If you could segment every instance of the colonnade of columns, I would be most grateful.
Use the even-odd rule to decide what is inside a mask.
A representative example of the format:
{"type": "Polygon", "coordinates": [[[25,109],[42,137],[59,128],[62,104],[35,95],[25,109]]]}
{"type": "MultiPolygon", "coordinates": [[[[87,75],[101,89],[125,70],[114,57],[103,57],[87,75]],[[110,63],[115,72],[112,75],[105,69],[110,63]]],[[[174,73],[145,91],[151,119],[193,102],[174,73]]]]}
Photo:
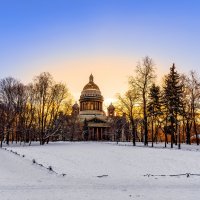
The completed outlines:
{"type": "Polygon", "coordinates": [[[107,140],[109,139],[107,135],[105,133],[107,128],[99,127],[90,127],[89,130],[89,140],[107,140]]]}
{"type": "Polygon", "coordinates": [[[96,101],[92,102],[81,102],[80,105],[80,111],[87,110],[97,110],[102,111],[102,102],[96,101]]]}

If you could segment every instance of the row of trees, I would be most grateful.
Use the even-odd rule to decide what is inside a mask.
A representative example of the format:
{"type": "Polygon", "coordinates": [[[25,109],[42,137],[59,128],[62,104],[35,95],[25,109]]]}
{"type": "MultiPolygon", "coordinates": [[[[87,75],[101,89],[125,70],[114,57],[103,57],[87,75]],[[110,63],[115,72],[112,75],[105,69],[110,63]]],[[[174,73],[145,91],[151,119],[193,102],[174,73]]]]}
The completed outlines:
{"type": "MultiPolygon", "coordinates": [[[[146,56],[136,67],[135,75],[129,77],[129,90],[123,95],[118,95],[118,102],[116,106],[118,114],[124,117],[114,117],[111,123],[112,134],[116,135],[115,139],[119,142],[122,129],[126,129],[125,133],[127,140],[130,140],[130,131],[132,136],[133,145],[136,145],[136,140],[143,141],[146,146],[151,140],[152,147],[157,140],[165,141],[165,146],[169,139],[173,148],[174,143],[180,146],[181,142],[191,143],[191,136],[196,139],[197,144],[199,145],[199,124],[200,94],[200,79],[196,73],[192,71],[188,75],[180,74],[176,71],[175,65],[173,64],[168,74],[164,76],[162,85],[155,84],[156,76],[155,66],[153,60],[146,56]],[[128,118],[128,123],[124,120],[128,118]]],[[[0,80],[0,136],[1,146],[4,141],[8,144],[13,141],[20,142],[29,142],[39,140],[42,145],[50,139],[56,138],[72,140],[77,139],[83,139],[83,133],[82,126],[76,115],[71,114],[72,97],[64,84],[55,82],[49,73],[43,73],[33,79],[32,83],[25,85],[19,81],[11,77],[5,78],[0,80]]]]}
{"type": "Polygon", "coordinates": [[[118,99],[117,108],[119,113],[125,113],[131,126],[133,141],[133,145],[135,145],[136,139],[140,139],[144,141],[144,145],[148,145],[148,143],[151,139],[152,147],[154,142],[158,140],[158,134],[160,130],[165,138],[165,146],[168,141],[169,136],[171,139],[171,146],[173,149],[173,144],[179,144],[179,149],[181,142],[191,143],[191,136],[195,137],[198,146],[199,144],[199,136],[198,132],[199,126],[198,122],[200,105],[200,79],[194,71],[190,71],[189,75],[179,74],[176,70],[174,63],[170,69],[170,72],[164,78],[161,86],[155,84],[155,80],[156,76],[155,71],[155,66],[153,60],[146,56],[136,67],[136,71],[135,76],[129,76],[129,90],[123,95],[118,95],[118,99]],[[139,137],[138,129],[139,125],[141,129],[139,137]]]}
{"type": "Polygon", "coordinates": [[[70,111],[71,107],[71,102],[72,98],[68,90],[64,84],[55,82],[52,77],[49,73],[43,73],[33,79],[33,82],[27,85],[22,84],[21,82],[11,77],[5,78],[0,80],[0,133],[1,147],[4,139],[8,145],[10,141],[30,142],[35,140],[39,140],[41,144],[48,141],[50,137],[62,132],[64,127],[66,128],[65,124],[67,120],[64,119],[70,111]]]}

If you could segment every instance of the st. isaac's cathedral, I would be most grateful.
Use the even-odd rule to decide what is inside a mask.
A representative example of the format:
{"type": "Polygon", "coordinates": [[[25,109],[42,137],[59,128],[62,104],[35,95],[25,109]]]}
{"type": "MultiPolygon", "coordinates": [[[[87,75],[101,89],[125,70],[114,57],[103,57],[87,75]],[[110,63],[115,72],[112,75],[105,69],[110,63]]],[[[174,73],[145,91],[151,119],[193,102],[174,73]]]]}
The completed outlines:
{"type": "Polygon", "coordinates": [[[120,123],[123,130],[122,131],[123,134],[124,127],[122,127],[125,121],[125,117],[119,117],[115,116],[115,108],[111,103],[107,109],[107,116],[103,109],[103,103],[104,99],[98,86],[95,84],[93,75],[91,74],[89,78],[89,82],[84,86],[80,96],[79,103],[75,103],[72,108],[72,116],[77,118],[81,125],[82,138],[86,140],[115,140],[116,138],[116,130],[113,126],[116,121],[119,125],[120,123]]]}

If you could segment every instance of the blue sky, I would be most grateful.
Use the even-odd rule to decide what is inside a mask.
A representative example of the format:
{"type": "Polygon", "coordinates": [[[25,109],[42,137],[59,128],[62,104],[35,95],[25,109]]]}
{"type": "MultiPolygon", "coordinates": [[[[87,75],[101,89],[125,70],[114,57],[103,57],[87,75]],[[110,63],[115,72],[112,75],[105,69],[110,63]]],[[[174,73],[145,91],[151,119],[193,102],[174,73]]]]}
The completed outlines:
{"type": "Polygon", "coordinates": [[[53,0],[0,0],[0,78],[8,76],[13,76],[25,82],[30,82],[34,76],[44,71],[49,71],[58,81],[62,81],[67,83],[72,93],[78,94],[88,79],[89,73],[93,73],[105,94],[106,98],[113,97],[116,92],[120,92],[124,90],[127,76],[134,73],[134,68],[138,60],[147,55],[153,58],[157,68],[157,73],[162,75],[169,71],[169,67],[175,62],[179,71],[186,73],[193,69],[199,72],[199,59],[200,47],[199,43],[200,33],[200,1],[196,0],[95,0],[53,0]],[[110,81],[117,84],[110,84],[110,81]]]}

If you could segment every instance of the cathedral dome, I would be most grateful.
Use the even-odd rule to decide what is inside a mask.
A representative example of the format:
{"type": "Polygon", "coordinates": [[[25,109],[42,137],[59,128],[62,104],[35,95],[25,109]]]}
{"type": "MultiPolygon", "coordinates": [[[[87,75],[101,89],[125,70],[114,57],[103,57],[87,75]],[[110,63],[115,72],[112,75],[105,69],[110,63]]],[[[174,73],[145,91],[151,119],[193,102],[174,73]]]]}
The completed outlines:
{"type": "Polygon", "coordinates": [[[86,84],[83,89],[81,93],[82,98],[83,97],[87,96],[90,97],[88,96],[92,97],[97,96],[101,96],[101,92],[98,86],[94,83],[94,79],[92,73],[89,78],[89,83],[86,84]]]}
{"type": "Polygon", "coordinates": [[[88,83],[84,86],[83,90],[99,90],[99,87],[94,83],[94,79],[92,73],[89,78],[89,83],[88,83]]]}
{"type": "Polygon", "coordinates": [[[99,87],[93,82],[91,83],[89,83],[84,86],[83,90],[94,89],[95,90],[99,90],[99,87]]]}
{"type": "Polygon", "coordinates": [[[99,88],[94,82],[94,78],[92,74],[91,74],[89,78],[89,82],[85,85],[81,93],[80,100],[79,98],[80,106],[80,116],[83,118],[87,116],[87,117],[96,116],[102,116],[104,115],[103,106],[103,97],[99,88]]]}

